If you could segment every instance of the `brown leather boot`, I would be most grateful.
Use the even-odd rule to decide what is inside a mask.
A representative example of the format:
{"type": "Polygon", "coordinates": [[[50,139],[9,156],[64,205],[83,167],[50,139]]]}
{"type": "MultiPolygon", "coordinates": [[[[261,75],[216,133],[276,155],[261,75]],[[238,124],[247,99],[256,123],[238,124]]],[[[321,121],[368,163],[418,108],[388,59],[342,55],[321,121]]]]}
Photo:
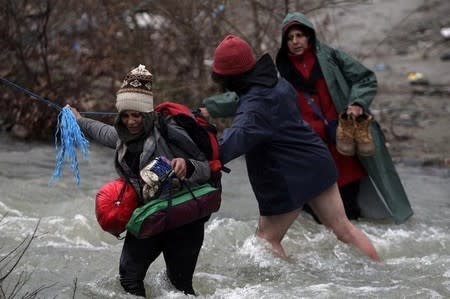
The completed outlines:
{"type": "Polygon", "coordinates": [[[355,121],[355,132],[354,137],[355,135],[356,148],[359,155],[366,157],[371,156],[375,154],[375,147],[370,130],[370,123],[373,119],[373,115],[363,114],[365,115],[358,116],[355,121]]]}
{"type": "Polygon", "coordinates": [[[354,137],[355,128],[355,124],[353,118],[345,113],[341,113],[339,117],[338,127],[336,133],[336,147],[338,152],[343,155],[348,156],[353,156],[355,153],[355,146],[356,148],[354,137]]]}

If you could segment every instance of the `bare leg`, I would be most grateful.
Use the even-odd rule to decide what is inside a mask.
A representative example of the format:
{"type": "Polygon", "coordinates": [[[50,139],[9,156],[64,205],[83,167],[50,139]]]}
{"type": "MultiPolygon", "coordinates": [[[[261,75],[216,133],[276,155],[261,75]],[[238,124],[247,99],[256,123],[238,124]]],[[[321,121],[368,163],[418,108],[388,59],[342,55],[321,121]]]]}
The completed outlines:
{"type": "Polygon", "coordinates": [[[332,230],[338,239],[345,243],[351,244],[360,250],[373,260],[380,261],[378,254],[372,243],[365,233],[351,223],[346,216],[342,201],[336,183],[334,185],[320,194],[320,195],[310,202],[310,205],[323,224],[332,230]]]}
{"type": "Polygon", "coordinates": [[[281,244],[283,238],[289,228],[298,216],[301,210],[302,209],[296,209],[296,210],[283,214],[271,216],[260,216],[258,227],[256,232],[256,236],[266,240],[271,244],[273,250],[283,258],[287,258],[287,254],[281,244]]]}

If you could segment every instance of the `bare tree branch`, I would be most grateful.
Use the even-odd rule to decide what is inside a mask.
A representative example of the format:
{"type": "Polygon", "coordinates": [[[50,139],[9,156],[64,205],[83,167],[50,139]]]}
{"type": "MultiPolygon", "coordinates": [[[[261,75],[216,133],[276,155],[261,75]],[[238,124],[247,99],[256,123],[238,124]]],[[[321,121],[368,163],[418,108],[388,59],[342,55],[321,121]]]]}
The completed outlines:
{"type": "MultiPolygon", "coordinates": [[[[0,298],[15,298],[23,288],[29,281],[31,275],[28,275],[23,272],[20,273],[19,276],[15,282],[9,295],[8,296],[3,288],[3,284],[6,278],[8,278],[15,269],[27,250],[28,250],[32,241],[35,237],[38,228],[40,223],[40,218],[35,226],[32,234],[21,241],[19,245],[17,246],[4,257],[0,262],[7,260],[6,265],[0,269],[2,270],[14,259],[16,259],[14,263],[6,273],[0,279],[0,298]],[[20,253],[16,253],[20,247],[21,249],[20,253]]],[[[30,292],[26,292],[21,298],[36,298],[37,294],[43,290],[51,287],[55,285],[56,283],[48,286],[42,286],[30,292]]]]}

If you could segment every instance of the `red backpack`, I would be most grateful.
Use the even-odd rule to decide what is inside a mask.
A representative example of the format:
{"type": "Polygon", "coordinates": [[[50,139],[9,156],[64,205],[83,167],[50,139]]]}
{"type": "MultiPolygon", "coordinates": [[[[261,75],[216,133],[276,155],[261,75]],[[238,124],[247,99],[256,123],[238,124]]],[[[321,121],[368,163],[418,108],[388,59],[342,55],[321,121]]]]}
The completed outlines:
{"type": "Polygon", "coordinates": [[[184,128],[194,142],[205,155],[208,160],[211,171],[211,176],[210,183],[215,187],[221,188],[220,179],[221,181],[221,171],[229,172],[228,168],[224,167],[219,159],[219,146],[217,136],[217,131],[216,127],[208,122],[206,118],[203,117],[199,111],[193,111],[185,105],[173,102],[162,102],[155,107],[155,111],[159,112],[162,116],[172,116],[178,125],[184,128]]]}

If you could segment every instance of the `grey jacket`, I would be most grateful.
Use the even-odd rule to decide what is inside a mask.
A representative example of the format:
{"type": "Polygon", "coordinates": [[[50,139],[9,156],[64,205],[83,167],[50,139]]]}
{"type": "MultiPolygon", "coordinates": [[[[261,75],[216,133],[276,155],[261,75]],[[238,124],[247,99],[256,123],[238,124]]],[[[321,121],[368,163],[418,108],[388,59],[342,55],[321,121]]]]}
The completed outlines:
{"type": "MultiPolygon", "coordinates": [[[[193,174],[186,180],[192,185],[201,184],[207,182],[210,177],[210,170],[208,162],[204,154],[198,148],[182,127],[176,125],[174,121],[168,119],[167,132],[167,138],[162,137],[156,124],[153,129],[153,133],[145,141],[139,164],[140,169],[144,168],[148,163],[158,156],[164,156],[170,160],[179,157],[189,160],[194,167],[193,174]]],[[[124,160],[124,157],[128,147],[119,138],[116,130],[113,126],[91,119],[82,117],[77,121],[80,127],[86,136],[104,146],[116,149],[115,156],[115,168],[119,176],[127,179],[132,184],[140,198],[140,201],[143,202],[140,179],[135,176],[124,160]]]]}

